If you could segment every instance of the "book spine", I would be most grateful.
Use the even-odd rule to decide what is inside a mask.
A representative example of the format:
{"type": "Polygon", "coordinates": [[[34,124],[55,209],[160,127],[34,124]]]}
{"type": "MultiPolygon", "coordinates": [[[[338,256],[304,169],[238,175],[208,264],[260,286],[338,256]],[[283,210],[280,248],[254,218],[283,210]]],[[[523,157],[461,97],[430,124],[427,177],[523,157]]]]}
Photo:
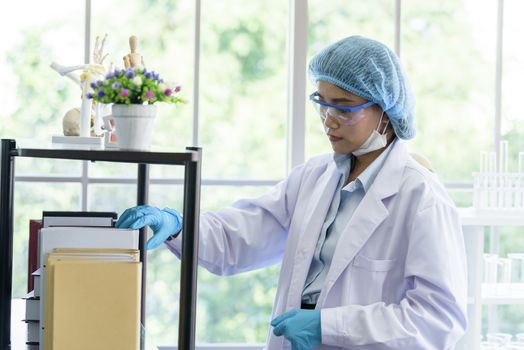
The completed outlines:
{"type": "Polygon", "coordinates": [[[34,288],[34,283],[32,275],[38,268],[38,239],[39,231],[42,225],[41,220],[30,220],[29,225],[29,233],[28,256],[28,264],[27,287],[27,293],[31,292],[34,288]]]}

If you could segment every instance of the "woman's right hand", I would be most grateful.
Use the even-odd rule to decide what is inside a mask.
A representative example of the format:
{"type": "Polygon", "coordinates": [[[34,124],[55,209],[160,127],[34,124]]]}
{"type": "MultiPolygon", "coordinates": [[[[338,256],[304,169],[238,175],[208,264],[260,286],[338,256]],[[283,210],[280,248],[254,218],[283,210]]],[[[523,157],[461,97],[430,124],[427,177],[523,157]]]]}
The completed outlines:
{"type": "Polygon", "coordinates": [[[156,207],[148,205],[142,205],[130,208],[125,210],[116,222],[116,228],[124,228],[139,229],[147,225],[153,230],[153,235],[147,242],[146,249],[153,249],[157,247],[170,237],[179,233],[182,227],[182,217],[176,210],[169,208],[165,208],[162,210],[156,207]]]}

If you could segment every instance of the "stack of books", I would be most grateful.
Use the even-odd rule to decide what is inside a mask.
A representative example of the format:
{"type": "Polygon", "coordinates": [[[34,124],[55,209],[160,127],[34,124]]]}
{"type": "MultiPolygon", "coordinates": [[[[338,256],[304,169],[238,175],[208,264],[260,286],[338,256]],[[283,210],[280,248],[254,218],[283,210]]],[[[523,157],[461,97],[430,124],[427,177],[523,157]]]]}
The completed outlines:
{"type": "Polygon", "coordinates": [[[42,220],[31,220],[28,265],[28,293],[26,298],[27,349],[42,350],[81,349],[139,349],[140,321],[141,266],[139,261],[138,240],[138,230],[113,228],[117,213],[71,212],[44,212],[42,220]]]}

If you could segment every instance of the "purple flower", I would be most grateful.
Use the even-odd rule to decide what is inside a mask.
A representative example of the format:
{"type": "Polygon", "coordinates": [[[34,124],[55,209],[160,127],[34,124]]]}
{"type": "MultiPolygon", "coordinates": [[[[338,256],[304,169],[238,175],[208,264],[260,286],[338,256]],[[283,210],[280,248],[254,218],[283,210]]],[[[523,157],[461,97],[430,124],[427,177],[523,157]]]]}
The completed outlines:
{"type": "Polygon", "coordinates": [[[115,68],[114,75],[115,77],[119,75],[120,74],[120,70],[116,69],[115,68]]]}
{"type": "Polygon", "coordinates": [[[147,99],[152,99],[154,97],[154,93],[153,92],[149,90],[150,91],[147,91],[145,96],[146,96],[147,99]]]}
{"type": "Polygon", "coordinates": [[[158,73],[154,73],[153,76],[155,80],[159,80],[159,74],[158,73]]]}
{"type": "Polygon", "coordinates": [[[127,97],[129,94],[129,90],[127,89],[122,89],[120,95],[123,97],[127,97]]]}
{"type": "Polygon", "coordinates": [[[99,79],[96,83],[96,85],[100,87],[101,86],[103,85],[103,82],[100,80],[99,79]]]}
{"type": "Polygon", "coordinates": [[[181,88],[180,84],[179,86],[178,84],[175,88],[175,92],[178,92],[176,93],[180,92],[181,88]]]}
{"type": "Polygon", "coordinates": [[[145,78],[148,79],[152,78],[152,73],[148,72],[146,73],[145,74],[145,78]]]}
{"type": "Polygon", "coordinates": [[[93,93],[89,93],[86,95],[88,99],[92,99],[93,97],[93,93]]]}
{"type": "Polygon", "coordinates": [[[166,96],[171,96],[173,92],[173,90],[169,88],[165,90],[164,93],[166,96]]]}
{"type": "Polygon", "coordinates": [[[91,88],[95,88],[96,86],[95,82],[91,82],[90,85],[91,88]]]}
{"type": "Polygon", "coordinates": [[[101,98],[105,96],[105,95],[104,91],[100,90],[97,92],[97,97],[101,98]]]}
{"type": "Polygon", "coordinates": [[[110,72],[105,76],[105,79],[109,79],[113,78],[114,74],[110,72]]]}
{"type": "Polygon", "coordinates": [[[112,88],[116,90],[117,89],[121,87],[121,84],[119,82],[115,82],[112,84],[112,88]]]}
{"type": "Polygon", "coordinates": [[[135,74],[136,73],[132,70],[134,69],[130,69],[126,70],[126,76],[129,80],[130,79],[134,78],[135,74]]]}

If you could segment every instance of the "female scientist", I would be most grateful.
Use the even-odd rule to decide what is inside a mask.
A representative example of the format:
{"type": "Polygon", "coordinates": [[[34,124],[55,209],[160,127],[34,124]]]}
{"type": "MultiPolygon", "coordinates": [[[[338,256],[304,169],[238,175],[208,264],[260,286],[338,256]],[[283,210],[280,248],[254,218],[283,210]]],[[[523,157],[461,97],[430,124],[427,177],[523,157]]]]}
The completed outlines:
{"type": "MultiPolygon", "coordinates": [[[[436,176],[411,158],[403,140],[414,137],[414,101],[397,56],[382,43],[359,36],[352,36],[332,44],[313,57],[309,65],[309,74],[317,89],[309,98],[317,109],[334,153],[316,157],[293,169],[288,177],[260,198],[241,200],[219,211],[202,214],[200,220],[199,264],[215,274],[230,275],[282,263],[273,310],[272,330],[268,335],[267,348],[300,350],[320,348],[430,350],[453,349],[466,328],[466,269],[465,252],[459,216],[453,202],[436,176]]],[[[125,210],[117,223],[117,227],[137,229],[149,224],[155,235],[147,242],[150,249],[164,242],[175,255],[180,256],[182,239],[165,240],[181,231],[182,217],[173,209],[160,209],[146,205],[125,210]]]]}

